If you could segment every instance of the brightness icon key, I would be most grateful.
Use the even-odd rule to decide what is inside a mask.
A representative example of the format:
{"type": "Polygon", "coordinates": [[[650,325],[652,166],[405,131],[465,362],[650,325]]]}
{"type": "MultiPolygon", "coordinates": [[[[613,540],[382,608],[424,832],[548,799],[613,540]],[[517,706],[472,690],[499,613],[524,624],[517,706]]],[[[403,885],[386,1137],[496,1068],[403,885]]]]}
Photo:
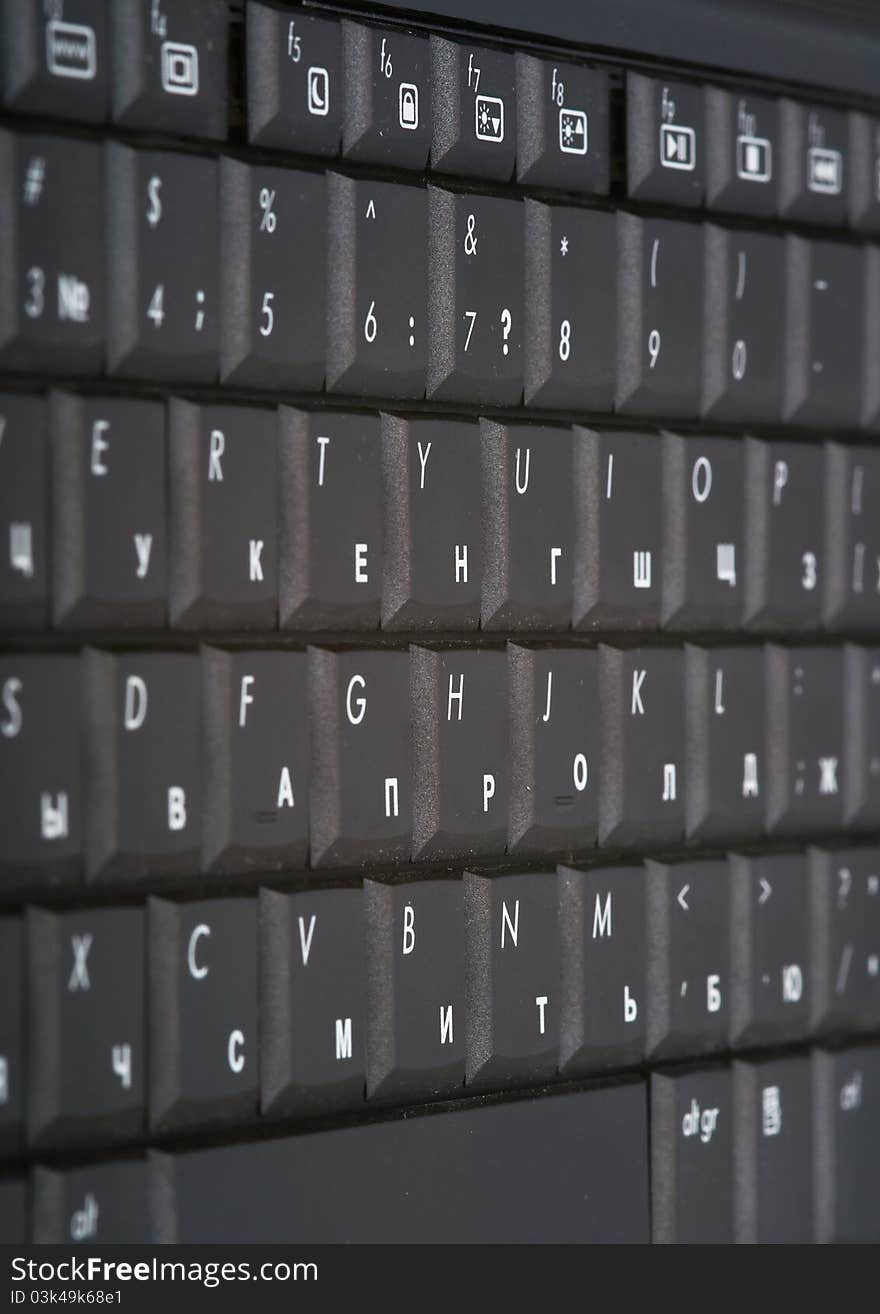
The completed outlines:
{"type": "Polygon", "coordinates": [[[564,153],[585,156],[588,151],[588,117],[586,112],[582,110],[559,107],[559,149],[564,153]]]}

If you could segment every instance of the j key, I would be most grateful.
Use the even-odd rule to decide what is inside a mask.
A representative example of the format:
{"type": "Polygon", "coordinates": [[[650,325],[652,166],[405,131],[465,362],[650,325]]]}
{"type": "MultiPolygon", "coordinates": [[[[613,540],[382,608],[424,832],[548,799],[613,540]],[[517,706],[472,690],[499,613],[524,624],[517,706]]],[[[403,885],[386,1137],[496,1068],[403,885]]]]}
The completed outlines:
{"type": "Polygon", "coordinates": [[[828,443],[826,447],[826,546],[827,562],[823,610],[826,627],[834,629],[872,630],[880,617],[880,536],[873,530],[880,507],[880,458],[871,448],[828,443]]]}
{"type": "Polygon", "coordinates": [[[843,697],[844,665],[840,649],[784,648],[772,645],[767,648],[767,715],[768,773],[767,822],[769,831],[785,834],[837,830],[843,823],[843,802],[847,792],[847,764],[845,756],[843,697]]]}
{"type": "Polygon", "coordinates": [[[145,1102],[145,1059],[144,922],[141,908],[105,908],[59,913],[30,908],[27,914],[27,987],[29,1036],[27,1129],[29,1144],[42,1147],[53,1144],[138,1137],[143,1127],[145,1102]]]}
{"type": "Polygon", "coordinates": [[[686,647],[686,740],[689,771],[686,801],[686,831],[689,838],[729,838],[761,835],[765,824],[765,800],[768,790],[768,764],[765,754],[766,715],[764,648],[700,648],[686,647]]]}
{"type": "Polygon", "coordinates": [[[29,1239],[28,1218],[28,1193],[26,1184],[23,1179],[12,1177],[2,1177],[0,1181],[0,1238],[4,1244],[23,1244],[29,1239]]]}
{"type": "Polygon", "coordinates": [[[701,87],[686,83],[668,83],[629,71],[626,80],[627,118],[627,180],[628,194],[641,200],[664,201],[678,205],[697,206],[702,205],[706,179],[706,157],[704,93],[701,87]]]}
{"type": "Polygon", "coordinates": [[[741,1243],[804,1244],[814,1239],[813,1083],[811,1057],[795,1057],[754,1063],[736,1062],[733,1067],[737,1177],[736,1190],[737,1240],[741,1243]]]}
{"type": "Polygon", "coordinates": [[[11,109],[61,118],[101,123],[106,118],[109,100],[108,6],[105,0],[66,0],[63,6],[44,6],[40,0],[5,0],[0,9],[4,38],[2,79],[5,104],[11,109]]]}
{"type": "Polygon", "coordinates": [[[518,201],[474,195],[457,195],[430,187],[429,192],[430,233],[429,304],[431,308],[428,395],[438,399],[517,404],[523,389],[523,207],[518,201]]]}
{"type": "Polygon", "coordinates": [[[431,143],[431,98],[429,39],[390,29],[380,29],[342,20],[342,44],[345,75],[345,103],[343,123],[343,154],[349,159],[421,170],[425,168],[431,143]]]}
{"type": "Polygon", "coordinates": [[[828,1033],[842,1033],[875,1028],[880,1018],[880,855],[875,848],[831,851],[810,850],[809,862],[816,968],[814,999],[814,1027],[828,1033]]]}
{"type": "Polygon", "coordinates": [[[150,1020],[150,1066],[149,1089],[150,1123],[153,1131],[189,1125],[202,1126],[256,1116],[259,1100],[259,1065],[257,1041],[257,929],[256,900],[231,898],[206,902],[176,903],[151,897],[148,904],[150,1020]]]}
{"type": "Polygon", "coordinates": [[[728,1068],[672,1075],[651,1075],[650,1100],[651,1185],[653,1236],[654,1243],[705,1244],[731,1243],[735,1238],[734,1203],[734,1113],[732,1077],[728,1068]]]}
{"type": "Polygon", "coordinates": [[[781,146],[778,102],[764,97],[738,94],[719,88],[706,88],[705,95],[707,139],[710,145],[706,155],[706,204],[711,209],[771,218],[775,217],[778,204],[781,146]]]}
{"type": "Polygon", "coordinates": [[[880,1138],[876,1132],[880,1123],[880,1045],[831,1053],[817,1053],[814,1060],[817,1074],[816,1097],[817,1161],[831,1169],[817,1179],[818,1241],[839,1243],[876,1242],[880,1233],[880,1207],[876,1186],[880,1172],[880,1138]]]}
{"type": "Polygon", "coordinates": [[[0,832],[3,836],[3,850],[0,859],[0,881],[4,887],[13,888],[26,880],[28,887],[76,876],[80,870],[82,843],[80,735],[80,670],[78,658],[61,654],[36,656],[12,654],[0,658],[0,832]]]}
{"type": "Polygon", "coordinates": [[[55,370],[65,374],[100,373],[103,365],[105,330],[105,288],[102,209],[103,156],[99,144],[92,142],[0,132],[0,189],[7,200],[6,227],[0,266],[6,293],[0,306],[0,361],[6,369],[55,370]]]}
{"type": "Polygon", "coordinates": [[[308,848],[309,791],[306,655],[289,651],[224,651],[209,648],[202,651],[205,751],[203,858],[204,870],[247,873],[303,866],[308,848]]]}
{"type": "Polygon", "coordinates": [[[538,1081],[556,1074],[559,1053],[560,967],[556,877],[550,873],[496,877],[465,873],[464,883],[467,954],[467,1082],[494,1085],[538,1081]]]}
{"type": "Polygon", "coordinates": [[[48,606],[49,490],[45,403],[38,398],[4,394],[0,396],[0,628],[38,628],[46,623],[48,606]]]}
{"type": "Polygon", "coordinates": [[[435,36],[431,36],[433,107],[433,133],[431,164],[435,171],[474,177],[484,180],[506,181],[512,177],[516,155],[516,113],[514,97],[514,56],[506,52],[460,44],[435,36]]]}
{"type": "Polygon", "coordinates": [[[83,661],[88,812],[87,825],[88,870],[90,877],[137,879],[162,872],[191,873],[198,869],[201,834],[200,673],[198,656],[188,653],[111,654],[88,650],[83,661]]]}
{"type": "Polygon", "coordinates": [[[483,586],[482,628],[567,630],[571,619],[574,565],[573,445],[571,429],[536,426],[507,425],[483,420],[481,426],[485,551],[483,586]]]}
{"type": "Polygon", "coordinates": [[[617,408],[625,412],[687,418],[696,416],[700,405],[703,341],[703,234],[700,228],[668,220],[648,218],[622,213],[618,215],[618,338],[617,408]]]}
{"type": "Polygon", "coordinates": [[[847,793],[845,799],[845,820],[848,827],[875,830],[880,820],[880,650],[847,645],[844,651],[844,682],[845,733],[847,748],[847,793]]]}
{"type": "Polygon", "coordinates": [[[327,330],[327,387],[343,392],[419,398],[424,395],[427,354],[427,190],[368,180],[356,180],[332,173],[328,175],[329,312],[327,330]]]}
{"type": "Polygon", "coordinates": [[[848,117],[849,137],[848,221],[850,226],[863,232],[880,233],[880,118],[851,111],[848,117]]]}
{"type": "Polygon", "coordinates": [[[646,977],[646,896],[644,867],[580,871],[561,867],[558,878],[561,967],[560,1071],[575,1074],[608,1067],[625,1067],[641,1061],[645,1053],[646,977]]]}
{"type": "Polygon", "coordinates": [[[369,1032],[367,1078],[367,1097],[432,1097],[454,1093],[465,1081],[464,947],[464,901],[462,880],[455,879],[399,884],[366,881],[364,888],[367,935],[369,1032]]]}
{"type": "Polygon", "coordinates": [[[224,380],[279,388],[287,386],[320,390],[325,372],[323,331],[326,315],[326,187],[321,175],[253,165],[224,157],[220,166],[222,216],[221,225],[221,267],[224,272],[221,288],[221,374],[224,380]]]}
{"type": "Polygon", "coordinates": [[[590,847],[595,843],[598,823],[599,742],[598,659],[595,651],[584,649],[534,649],[509,645],[511,750],[510,850],[517,853],[572,852],[590,847]]]}
{"type": "Polygon", "coordinates": [[[526,200],[525,286],[526,290],[525,355],[525,402],[550,408],[612,410],[615,386],[617,309],[615,222],[612,214],[584,209],[549,206],[535,200],[526,200]],[[581,295],[582,288],[590,288],[588,299],[581,295]]]}
{"type": "Polygon", "coordinates": [[[684,766],[684,656],[681,651],[636,649],[626,651],[600,647],[600,710],[602,729],[602,762],[600,770],[599,841],[603,844],[628,844],[648,839],[655,845],[680,839],[684,828],[685,771],[684,766]]]}
{"type": "Polygon", "coordinates": [[[276,410],[225,406],[200,406],[174,399],[169,406],[170,517],[171,534],[170,609],[172,624],[181,627],[274,628],[277,618],[278,574],[278,495],[277,422],[276,410]]]}
{"type": "Polygon", "coordinates": [[[574,431],[575,455],[575,588],[574,621],[576,628],[653,628],[659,626],[663,572],[662,477],[663,442],[659,435],[611,432],[595,433],[578,427],[574,431]]]}
{"type": "Polygon", "coordinates": [[[863,287],[865,276],[864,256],[861,247],[809,241],[789,234],[786,240],[786,353],[784,417],[787,422],[820,427],[857,428],[862,416],[862,357],[849,336],[852,325],[859,329],[864,321],[863,287]]]}
{"type": "Polygon", "coordinates": [[[731,1044],[736,1047],[770,1044],[800,1038],[809,1032],[812,1010],[811,932],[807,859],[802,853],[748,858],[736,856],[731,857],[731,913],[733,984],[731,995],[731,1044]]]}
{"type": "Polygon", "coordinates": [[[844,112],[823,107],[809,106],[784,98],[780,103],[782,146],[780,162],[780,215],[783,219],[841,226],[845,225],[849,162],[847,158],[847,117],[844,112]]]}
{"type": "Polygon", "coordinates": [[[362,892],[360,888],[313,890],[288,895],[265,890],[260,891],[260,946],[261,984],[260,1045],[263,1112],[274,1114],[357,1106],[363,1099],[365,1082],[366,989],[362,892]]]}
{"type": "Polygon", "coordinates": [[[305,412],[283,407],[279,410],[280,620],[283,627],[321,629],[378,627],[382,588],[382,495],[379,421],[372,416],[305,412]]]}
{"type": "Polygon", "coordinates": [[[6,1003],[0,1018],[0,1156],[17,1151],[20,1142],[24,1109],[24,1043],[25,1035],[24,998],[24,951],[21,919],[3,916],[0,920],[0,990],[6,1003]]]}
{"type": "Polygon", "coordinates": [[[507,653],[494,650],[457,650],[435,651],[414,646],[411,651],[413,714],[413,855],[417,858],[454,858],[483,853],[503,853],[506,844],[509,800],[509,766],[507,653]]]}
{"type": "Polygon", "coordinates": [[[382,619],[384,629],[475,629],[479,624],[483,563],[482,503],[480,482],[472,476],[481,436],[475,424],[447,419],[438,420],[382,415],[382,454],[385,538],[382,619]]]}
{"type": "Polygon", "coordinates": [[[578,64],[560,64],[523,53],[516,53],[517,109],[517,178],[519,182],[568,191],[607,195],[610,187],[609,88],[607,72],[578,64]]]}
{"type": "Polygon", "coordinates": [[[339,23],[299,11],[291,13],[257,0],[248,0],[245,17],[248,135],[252,143],[321,156],[338,154],[342,121],[341,42],[339,23]]]}
{"type": "Polygon", "coordinates": [[[110,7],[113,51],[112,116],[115,123],[177,134],[219,139],[227,135],[228,41],[228,10],[224,0],[193,0],[160,13],[154,0],[114,0],[110,7]]]}
{"type": "Polygon", "coordinates": [[[164,626],[167,609],[165,408],[158,402],[133,400],[84,398],[56,392],[51,395],[49,417],[52,456],[53,550],[53,608],[55,625],[77,627],[98,626],[164,626]]]}
{"type": "Polygon", "coordinates": [[[702,413],[710,418],[771,423],[782,420],[783,326],[779,308],[784,305],[785,249],[781,239],[770,235],[705,226],[705,342],[702,413]]]}
{"type": "Polygon", "coordinates": [[[746,496],[746,557],[745,586],[746,620],[754,627],[789,629],[819,628],[825,570],[822,535],[825,479],[824,455],[821,446],[745,439],[746,496]]]}
{"type": "Polygon", "coordinates": [[[669,628],[736,628],[741,622],[743,606],[745,505],[744,466],[741,440],[690,437],[668,434],[663,438],[664,485],[663,622],[669,628]]]}
{"type": "Polygon", "coordinates": [[[149,1167],[144,1159],[124,1159],[62,1170],[38,1166],[32,1177],[32,1229],[34,1242],[64,1244],[72,1242],[84,1244],[147,1244],[154,1240],[150,1214],[149,1167]]]}
{"type": "Polygon", "coordinates": [[[318,866],[356,866],[368,857],[381,863],[410,857],[412,824],[412,751],[408,693],[410,658],[407,652],[379,651],[341,651],[309,650],[309,704],[312,709],[311,816],[311,864],[318,866]]]}
{"type": "Polygon", "coordinates": [[[726,1049],[729,1017],[730,968],[728,867],[722,860],[668,864],[647,862],[648,942],[653,948],[648,957],[646,997],[647,1053],[653,1058],[684,1057],[726,1049]]]}
{"type": "Polygon", "coordinates": [[[218,165],[215,160],[154,151],[142,152],[112,142],[107,147],[109,284],[108,364],[112,373],[154,379],[212,381],[218,372],[220,282],[219,269],[218,165]]]}

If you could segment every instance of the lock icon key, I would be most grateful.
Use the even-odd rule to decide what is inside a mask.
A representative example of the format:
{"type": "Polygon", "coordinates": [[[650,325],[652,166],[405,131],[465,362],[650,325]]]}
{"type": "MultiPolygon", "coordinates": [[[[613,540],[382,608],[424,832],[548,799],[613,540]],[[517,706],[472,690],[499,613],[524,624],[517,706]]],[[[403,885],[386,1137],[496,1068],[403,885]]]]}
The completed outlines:
{"type": "Polygon", "coordinates": [[[419,122],[418,87],[414,84],[403,82],[399,85],[399,121],[401,128],[412,130],[417,129],[419,122]]]}

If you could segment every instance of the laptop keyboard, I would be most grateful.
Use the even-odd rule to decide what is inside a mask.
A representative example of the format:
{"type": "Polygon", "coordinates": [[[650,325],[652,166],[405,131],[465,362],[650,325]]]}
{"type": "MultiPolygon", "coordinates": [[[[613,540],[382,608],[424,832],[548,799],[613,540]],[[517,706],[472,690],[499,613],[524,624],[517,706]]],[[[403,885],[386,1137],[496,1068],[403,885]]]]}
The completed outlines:
{"type": "Polygon", "coordinates": [[[261,2],[75,0],[53,7],[3,3],[0,196],[0,1239],[8,1241],[849,1241],[880,1239],[880,104],[474,33],[416,28],[261,2]]]}

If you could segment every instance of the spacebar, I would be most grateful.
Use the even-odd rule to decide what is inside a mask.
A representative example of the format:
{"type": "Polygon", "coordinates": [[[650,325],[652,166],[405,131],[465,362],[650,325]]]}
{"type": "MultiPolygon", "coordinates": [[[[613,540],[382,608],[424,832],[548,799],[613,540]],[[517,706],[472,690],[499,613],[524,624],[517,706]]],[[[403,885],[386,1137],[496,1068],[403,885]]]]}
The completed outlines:
{"type": "Polygon", "coordinates": [[[636,1083],[622,1087],[544,1096],[227,1147],[156,1156],[168,1206],[164,1239],[188,1243],[603,1242],[646,1242],[649,1238],[647,1123],[645,1085],[636,1083]]]}

